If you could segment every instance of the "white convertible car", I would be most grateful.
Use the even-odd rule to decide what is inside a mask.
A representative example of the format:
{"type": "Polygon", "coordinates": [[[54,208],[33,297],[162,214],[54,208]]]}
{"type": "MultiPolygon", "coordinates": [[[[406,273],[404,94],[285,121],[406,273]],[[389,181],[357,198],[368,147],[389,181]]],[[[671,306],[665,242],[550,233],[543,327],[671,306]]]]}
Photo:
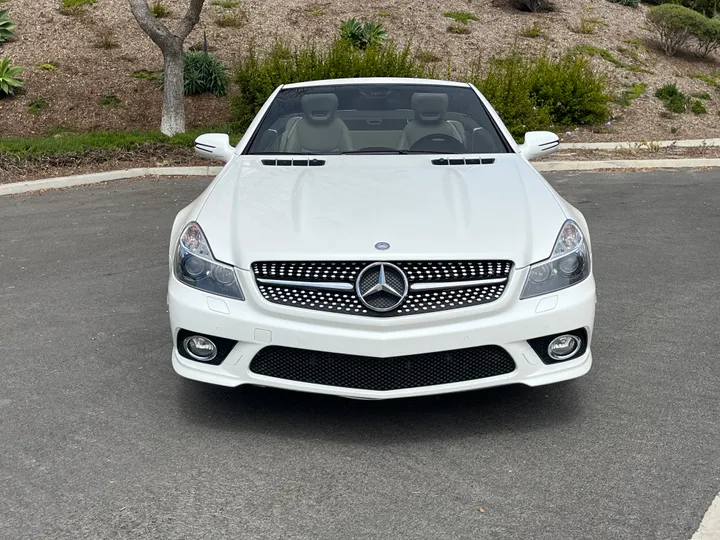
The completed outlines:
{"type": "Polygon", "coordinates": [[[589,371],[592,361],[590,348],[596,301],[588,227],[581,213],[561,198],[527,160],[554,152],[559,143],[555,133],[529,132],[519,147],[489,103],[472,84],[432,80],[372,78],[317,81],[281,86],[270,96],[237,146],[230,146],[228,135],[204,134],[195,143],[196,152],[227,164],[199,197],[177,215],[171,234],[168,303],[174,346],[171,360],[178,375],[227,387],[248,384],[366,399],[395,398],[469,390],[516,383],[537,386],[578,377],[589,371]]]}

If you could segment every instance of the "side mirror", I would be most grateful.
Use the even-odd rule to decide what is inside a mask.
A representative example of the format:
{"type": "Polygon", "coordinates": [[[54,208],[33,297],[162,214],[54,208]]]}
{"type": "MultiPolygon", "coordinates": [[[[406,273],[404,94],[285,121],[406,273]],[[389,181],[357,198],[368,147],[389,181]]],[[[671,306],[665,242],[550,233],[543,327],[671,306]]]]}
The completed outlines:
{"type": "Polygon", "coordinates": [[[207,158],[214,159],[226,162],[230,161],[234,153],[234,149],[230,144],[230,140],[228,134],[203,134],[196,139],[194,143],[195,152],[200,155],[207,158]]]}
{"type": "Polygon", "coordinates": [[[528,160],[531,160],[541,156],[549,155],[555,152],[559,146],[559,137],[554,133],[546,131],[534,131],[525,133],[524,144],[520,146],[520,154],[528,160]]]}

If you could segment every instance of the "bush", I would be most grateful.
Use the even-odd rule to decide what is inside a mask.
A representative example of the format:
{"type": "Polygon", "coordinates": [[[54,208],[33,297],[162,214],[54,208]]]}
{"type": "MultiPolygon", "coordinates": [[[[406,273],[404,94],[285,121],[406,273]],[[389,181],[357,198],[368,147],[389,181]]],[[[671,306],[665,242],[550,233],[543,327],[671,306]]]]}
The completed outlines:
{"type": "Polygon", "coordinates": [[[346,20],[341,21],[339,30],[341,38],[349,43],[354,47],[363,50],[369,47],[377,47],[383,45],[387,38],[387,33],[381,24],[368,21],[362,23],[355,18],[351,18],[346,20]]]}
{"type": "Polygon", "coordinates": [[[693,34],[697,41],[696,50],[697,56],[704,57],[720,48],[720,18],[713,18],[711,19],[705,19],[702,24],[698,26],[693,34]]]}
{"type": "Polygon", "coordinates": [[[513,6],[521,11],[530,12],[553,11],[553,6],[549,0],[512,0],[513,6]]]}
{"type": "Polygon", "coordinates": [[[707,114],[707,109],[705,105],[702,101],[696,99],[692,101],[691,107],[691,111],[696,115],[707,114]]]}
{"type": "Polygon", "coordinates": [[[671,56],[705,25],[707,20],[704,16],[688,8],[674,4],[664,4],[648,10],[646,17],[650,26],[656,31],[666,54],[671,56]]]}
{"type": "Polygon", "coordinates": [[[24,87],[25,85],[24,81],[16,76],[23,70],[19,67],[11,67],[9,58],[2,58],[0,61],[0,98],[12,95],[16,90],[24,87]]]}
{"type": "Polygon", "coordinates": [[[8,14],[9,10],[8,9],[4,10],[0,10],[0,44],[10,40],[14,36],[14,32],[16,25],[9,18],[8,14]]]}
{"type": "Polygon", "coordinates": [[[168,7],[159,0],[156,0],[154,4],[152,5],[151,10],[152,15],[157,18],[164,18],[170,16],[170,11],[168,7]]]}
{"type": "Polygon", "coordinates": [[[691,9],[708,17],[712,17],[715,13],[720,12],[720,3],[716,0],[643,0],[644,3],[653,5],[672,4],[677,4],[687,8],[691,9]]]}
{"type": "Polygon", "coordinates": [[[537,58],[527,58],[519,53],[511,53],[506,56],[494,59],[485,77],[472,76],[471,80],[490,101],[514,136],[521,136],[525,131],[549,129],[555,126],[571,126],[604,122],[610,114],[609,104],[611,97],[607,91],[605,77],[594,72],[586,58],[578,54],[568,53],[557,59],[544,55],[537,58]]]}
{"type": "Polygon", "coordinates": [[[678,89],[675,83],[669,83],[656,90],[655,96],[663,101],[666,109],[671,112],[680,114],[686,111],[689,105],[690,99],[687,95],[678,89]]]}
{"type": "Polygon", "coordinates": [[[335,41],[327,51],[321,51],[313,44],[308,44],[294,50],[279,41],[266,56],[260,57],[252,46],[248,53],[239,63],[235,80],[241,91],[240,95],[233,100],[233,121],[241,125],[247,125],[277,86],[296,82],[325,79],[382,76],[393,77],[413,77],[432,76],[432,71],[414,57],[409,46],[399,48],[391,43],[382,48],[372,47],[362,50],[355,48],[345,40],[341,39],[335,41]]]}
{"type": "Polygon", "coordinates": [[[184,89],[185,95],[194,95],[209,92],[216,96],[222,96],[226,95],[229,81],[229,70],[222,62],[213,55],[202,51],[190,51],[185,53],[184,60],[184,89]]]}

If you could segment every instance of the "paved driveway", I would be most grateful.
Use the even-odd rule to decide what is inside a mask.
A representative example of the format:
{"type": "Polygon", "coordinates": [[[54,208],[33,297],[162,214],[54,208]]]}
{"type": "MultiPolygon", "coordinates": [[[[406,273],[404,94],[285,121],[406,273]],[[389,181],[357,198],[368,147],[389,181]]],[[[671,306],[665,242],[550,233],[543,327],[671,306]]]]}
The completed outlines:
{"type": "Polygon", "coordinates": [[[720,486],[720,171],[614,174],[565,174],[548,176],[562,194],[584,211],[592,228],[599,298],[593,372],[578,381],[534,389],[514,387],[442,397],[383,402],[354,401],[254,388],[222,389],[182,380],[172,372],[165,292],[168,231],[175,213],[203,189],[207,179],[149,180],[0,199],[0,538],[213,538],[279,538],[657,539],[689,539],[720,486]]]}

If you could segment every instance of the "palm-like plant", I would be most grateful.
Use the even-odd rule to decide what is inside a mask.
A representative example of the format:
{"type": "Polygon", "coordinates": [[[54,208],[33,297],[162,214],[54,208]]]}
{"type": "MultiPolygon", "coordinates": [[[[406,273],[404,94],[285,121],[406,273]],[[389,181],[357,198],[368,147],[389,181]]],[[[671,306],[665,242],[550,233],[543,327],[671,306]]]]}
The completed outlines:
{"type": "Polygon", "coordinates": [[[0,44],[6,41],[9,41],[13,37],[16,26],[9,18],[8,15],[9,10],[8,9],[4,10],[0,10],[0,44]]]}
{"type": "Polygon", "coordinates": [[[19,67],[11,67],[9,58],[2,58],[0,61],[0,98],[7,96],[12,95],[16,89],[23,88],[25,84],[23,80],[18,78],[17,76],[23,69],[19,67]]]}
{"type": "Polygon", "coordinates": [[[347,41],[356,48],[364,50],[369,47],[381,46],[387,38],[387,33],[381,24],[369,21],[362,23],[354,18],[341,21],[340,32],[341,38],[347,41]]]}

